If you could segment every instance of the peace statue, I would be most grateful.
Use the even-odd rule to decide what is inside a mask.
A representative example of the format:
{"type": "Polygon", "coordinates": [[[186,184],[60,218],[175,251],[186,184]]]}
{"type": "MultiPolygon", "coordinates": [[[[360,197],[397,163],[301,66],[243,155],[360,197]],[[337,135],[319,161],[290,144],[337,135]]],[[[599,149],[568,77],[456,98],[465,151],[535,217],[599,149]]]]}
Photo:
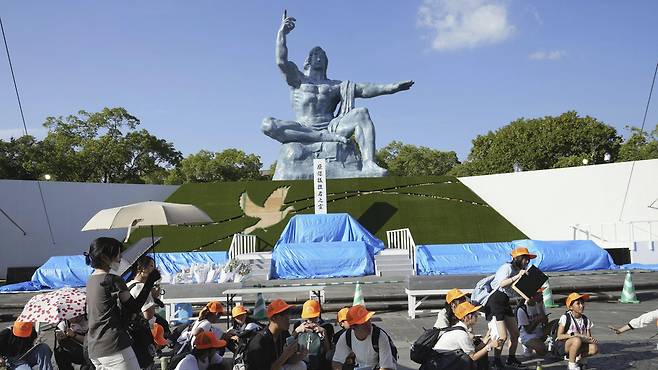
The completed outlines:
{"type": "Polygon", "coordinates": [[[299,70],[296,64],[288,60],[286,37],[295,27],[296,19],[284,12],[276,43],[276,62],[291,90],[291,101],[296,116],[295,121],[286,121],[268,117],[262,121],[262,131],[268,136],[282,143],[282,149],[276,165],[274,180],[308,179],[313,177],[312,158],[323,158],[327,159],[326,174],[328,178],[379,177],[386,175],[386,170],[375,164],[375,132],[374,125],[366,108],[354,107],[354,98],[368,98],[407,90],[415,83],[410,80],[388,84],[358,83],[328,79],[326,74],[328,61],[325,51],[319,47],[312,48],[304,63],[303,72],[299,70]],[[352,135],[358,145],[358,150],[351,139],[352,135]]]}

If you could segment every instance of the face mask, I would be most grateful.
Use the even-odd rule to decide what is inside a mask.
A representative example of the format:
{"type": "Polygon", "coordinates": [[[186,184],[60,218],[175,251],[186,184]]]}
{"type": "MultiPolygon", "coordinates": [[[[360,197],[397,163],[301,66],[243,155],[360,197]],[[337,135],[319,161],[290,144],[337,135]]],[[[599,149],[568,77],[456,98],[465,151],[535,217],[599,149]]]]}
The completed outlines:
{"type": "Polygon", "coordinates": [[[153,326],[156,322],[156,318],[154,317],[148,320],[150,326],[153,326]]]}
{"type": "Polygon", "coordinates": [[[115,272],[117,272],[119,271],[120,263],[121,262],[113,261],[110,265],[110,269],[115,272]]]}

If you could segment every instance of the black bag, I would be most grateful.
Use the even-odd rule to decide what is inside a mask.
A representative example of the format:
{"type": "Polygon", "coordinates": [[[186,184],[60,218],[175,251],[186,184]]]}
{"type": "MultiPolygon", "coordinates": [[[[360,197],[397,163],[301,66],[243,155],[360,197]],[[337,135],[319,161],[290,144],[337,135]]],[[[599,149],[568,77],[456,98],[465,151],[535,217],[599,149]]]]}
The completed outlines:
{"type": "Polygon", "coordinates": [[[130,321],[127,331],[132,340],[132,346],[138,361],[141,368],[146,368],[154,363],[154,357],[156,352],[153,338],[148,321],[143,316],[135,315],[130,321]]]}
{"type": "MultiPolygon", "coordinates": [[[[398,356],[398,351],[391,338],[384,330],[373,324],[372,325],[372,333],[371,337],[372,343],[373,348],[376,353],[379,354],[379,337],[382,332],[387,336],[388,340],[390,346],[393,359],[397,364],[398,356]]],[[[347,329],[345,332],[346,340],[346,344],[351,351],[352,348],[351,343],[351,339],[352,329],[347,329]]]]}
{"type": "Polygon", "coordinates": [[[245,364],[246,352],[250,342],[257,334],[261,332],[265,328],[261,328],[261,330],[245,330],[236,334],[239,338],[237,345],[235,347],[233,358],[233,364],[245,364]]]}
{"type": "Polygon", "coordinates": [[[474,370],[476,365],[467,353],[460,349],[457,350],[449,351],[434,351],[434,353],[418,370],[474,370]]]}
{"type": "Polygon", "coordinates": [[[411,360],[419,364],[423,364],[436,352],[433,348],[439,340],[440,336],[447,332],[455,330],[461,330],[466,332],[466,329],[460,326],[454,326],[441,329],[433,327],[427,330],[413,343],[410,349],[410,356],[411,360]]]}
{"type": "MultiPolygon", "coordinates": [[[[548,325],[549,329],[548,333],[548,340],[551,345],[551,353],[557,354],[558,345],[557,335],[559,327],[559,318],[554,320],[550,321],[548,325]]],[[[565,312],[566,319],[564,327],[565,327],[565,331],[568,331],[571,325],[572,317],[570,311],[565,312]]],[[[587,331],[588,323],[588,318],[582,314],[584,327],[587,331]]],[[[581,334],[587,334],[585,333],[578,333],[581,334]]]]}

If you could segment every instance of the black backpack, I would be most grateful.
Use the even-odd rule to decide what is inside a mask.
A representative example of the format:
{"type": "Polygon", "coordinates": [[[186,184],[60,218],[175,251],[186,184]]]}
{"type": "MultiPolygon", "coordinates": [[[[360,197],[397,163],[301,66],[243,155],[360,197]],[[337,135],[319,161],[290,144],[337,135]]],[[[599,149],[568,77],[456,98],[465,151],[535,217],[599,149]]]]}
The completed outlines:
{"type": "MultiPolygon", "coordinates": [[[[373,348],[376,353],[379,354],[379,341],[380,333],[384,333],[388,339],[393,359],[397,364],[398,356],[398,351],[391,338],[384,330],[373,324],[372,325],[372,333],[371,337],[372,343],[373,348]]],[[[352,348],[351,343],[351,339],[352,329],[347,329],[345,332],[346,340],[346,344],[351,351],[352,348]]]]}
{"type": "MultiPolygon", "coordinates": [[[[557,335],[559,327],[559,319],[554,319],[549,324],[550,331],[549,329],[548,339],[552,344],[552,352],[556,354],[557,347],[558,346],[554,344],[557,342],[557,335]]],[[[565,311],[566,321],[564,326],[566,331],[570,329],[572,317],[570,311],[565,311]]],[[[586,330],[588,326],[588,318],[584,315],[582,315],[584,326],[586,330]]],[[[579,334],[585,334],[584,332],[579,334]]]]}
{"type": "Polygon", "coordinates": [[[260,330],[244,330],[236,334],[239,338],[238,342],[233,351],[233,364],[244,364],[246,355],[246,351],[248,347],[250,342],[256,335],[266,328],[258,323],[260,330]]]}
{"type": "Polygon", "coordinates": [[[433,327],[424,331],[412,345],[410,349],[410,359],[419,364],[423,364],[426,362],[437,352],[433,349],[439,339],[444,333],[455,330],[461,330],[466,332],[466,329],[461,326],[454,326],[440,329],[433,327]]]}

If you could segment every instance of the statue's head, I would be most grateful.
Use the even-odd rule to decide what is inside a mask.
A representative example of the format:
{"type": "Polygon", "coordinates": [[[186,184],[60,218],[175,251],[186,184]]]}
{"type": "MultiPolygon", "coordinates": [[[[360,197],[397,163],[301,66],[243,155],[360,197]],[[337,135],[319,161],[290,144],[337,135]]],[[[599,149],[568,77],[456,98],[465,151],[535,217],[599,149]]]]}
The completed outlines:
{"type": "Polygon", "coordinates": [[[311,49],[304,63],[304,71],[315,70],[321,70],[326,78],[326,74],[328,65],[328,59],[326,53],[321,47],[317,46],[311,49]]]}

